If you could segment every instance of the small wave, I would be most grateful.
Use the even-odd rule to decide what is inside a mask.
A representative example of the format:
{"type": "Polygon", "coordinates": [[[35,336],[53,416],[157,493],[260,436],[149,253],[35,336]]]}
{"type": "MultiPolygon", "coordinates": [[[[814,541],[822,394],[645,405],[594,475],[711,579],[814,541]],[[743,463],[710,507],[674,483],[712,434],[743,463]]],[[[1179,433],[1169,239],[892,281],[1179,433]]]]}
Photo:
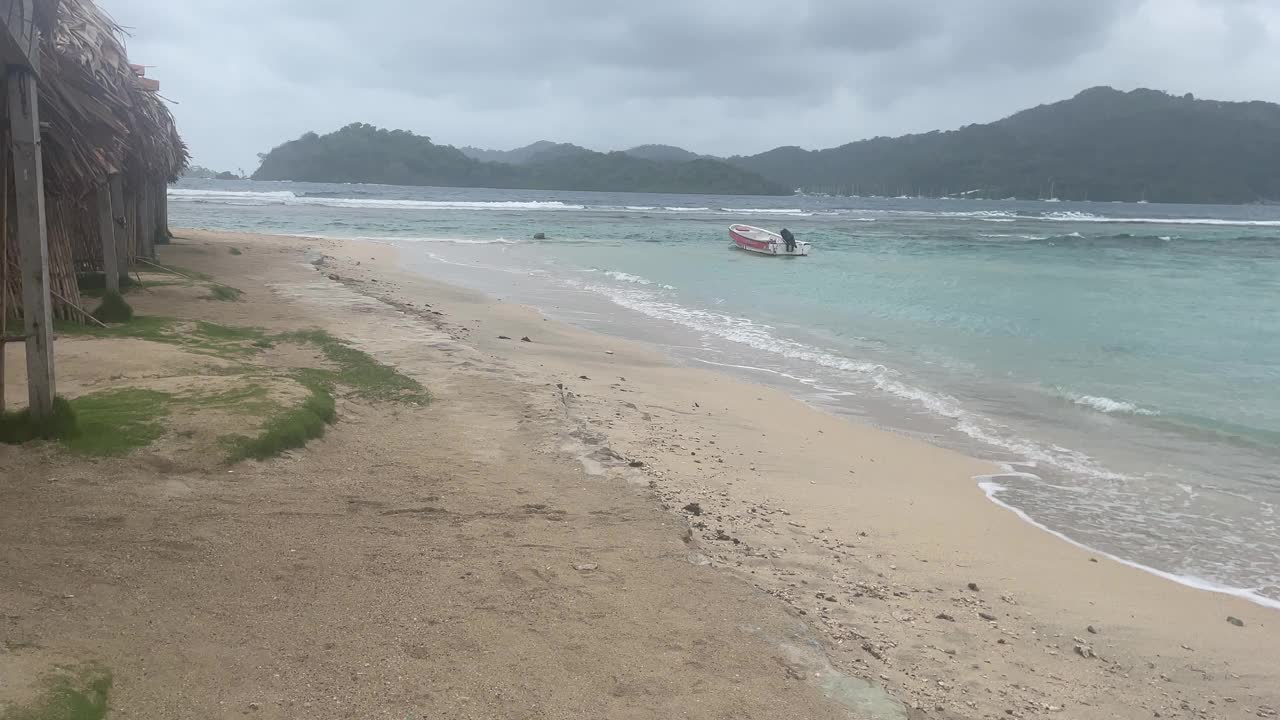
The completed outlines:
{"type": "Polygon", "coordinates": [[[790,208],[721,208],[721,211],[729,213],[746,214],[794,215],[799,216],[803,216],[811,214],[802,209],[790,208]]]}
{"type": "Polygon", "coordinates": [[[1071,396],[1071,400],[1074,404],[1108,414],[1124,414],[1146,416],[1155,416],[1161,413],[1143,408],[1133,403],[1109,398],[1104,396],[1082,395],[1071,396]]]}
{"type": "Polygon", "coordinates": [[[605,271],[605,275],[619,281],[643,285],[651,285],[655,283],[645,277],[619,271],[605,271]]]}
{"type": "Polygon", "coordinates": [[[1239,226],[1280,227],[1280,220],[1237,219],[1231,218],[1205,218],[1183,217],[1159,218],[1137,218],[1110,216],[1101,216],[1089,213],[1074,211],[1044,213],[1040,219],[1062,222],[1080,222],[1134,224],[1206,225],[1213,226],[1239,226]]]}
{"type": "Polygon", "coordinates": [[[928,391],[903,380],[899,372],[878,363],[859,361],[775,335],[773,326],[755,322],[747,318],[687,307],[658,296],[644,288],[624,288],[587,284],[581,288],[600,294],[621,306],[650,317],[675,323],[697,331],[778,355],[846,373],[848,378],[918,406],[935,416],[950,420],[954,429],[974,439],[1031,461],[1055,466],[1068,471],[1104,480],[1129,480],[1129,476],[1100,467],[1090,456],[1067,448],[1047,447],[1020,437],[1010,428],[964,409],[953,396],[928,391]]]}
{"type": "Polygon", "coordinates": [[[488,245],[493,244],[510,245],[519,244],[519,240],[511,240],[501,237],[493,239],[463,238],[421,237],[385,237],[379,238],[357,237],[356,240],[385,240],[414,243],[445,243],[469,245],[488,245]]]}
{"type": "Polygon", "coordinates": [[[1045,525],[1029,516],[1026,512],[1001,499],[1000,494],[1009,491],[1007,487],[999,482],[1003,478],[1041,480],[1038,476],[1029,473],[1007,472],[999,475],[981,475],[974,478],[989,500],[999,506],[1012,512],[1025,522],[1070,544],[1100,555],[1119,563],[1192,588],[1238,597],[1268,608],[1280,609],[1280,601],[1260,594],[1257,589],[1234,587],[1192,576],[1175,574],[1135,562],[1089,546],[1045,525]]]}
{"type": "Polygon", "coordinates": [[[641,276],[619,271],[604,271],[605,275],[619,281],[641,285],[654,286],[669,290],[677,289],[670,285],[662,284],[641,276]]]}
{"type": "Polygon", "coordinates": [[[501,237],[491,239],[473,238],[403,236],[385,235],[381,236],[339,235],[319,233],[320,234],[299,234],[298,237],[332,240],[351,240],[384,243],[440,243],[470,245],[483,245],[496,244],[511,245],[518,244],[523,241],[506,239],[501,237]]]}
{"type": "Polygon", "coordinates": [[[300,196],[290,191],[257,192],[249,191],[219,191],[172,188],[168,192],[170,199],[179,202],[244,205],[311,205],[342,208],[449,210],[584,210],[587,206],[570,204],[557,201],[451,201],[372,199],[305,195],[300,196]]]}

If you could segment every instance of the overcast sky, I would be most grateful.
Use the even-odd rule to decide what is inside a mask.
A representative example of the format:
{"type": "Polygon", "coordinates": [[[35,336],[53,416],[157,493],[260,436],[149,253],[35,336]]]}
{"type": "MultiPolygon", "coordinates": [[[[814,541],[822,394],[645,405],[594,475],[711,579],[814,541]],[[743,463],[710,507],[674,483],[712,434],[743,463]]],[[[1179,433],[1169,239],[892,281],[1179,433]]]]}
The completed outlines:
{"type": "Polygon", "coordinates": [[[130,33],[130,57],[160,81],[197,163],[220,169],[255,169],[256,155],[309,130],[326,132],[356,121],[415,131],[441,143],[508,149],[541,139],[573,142],[596,149],[620,149],[643,143],[667,143],[710,154],[756,153],[779,145],[827,147],[876,135],[892,135],[985,122],[1095,86],[1148,87],[1218,99],[1280,101],[1280,0],[436,0],[98,0],[130,33]]]}

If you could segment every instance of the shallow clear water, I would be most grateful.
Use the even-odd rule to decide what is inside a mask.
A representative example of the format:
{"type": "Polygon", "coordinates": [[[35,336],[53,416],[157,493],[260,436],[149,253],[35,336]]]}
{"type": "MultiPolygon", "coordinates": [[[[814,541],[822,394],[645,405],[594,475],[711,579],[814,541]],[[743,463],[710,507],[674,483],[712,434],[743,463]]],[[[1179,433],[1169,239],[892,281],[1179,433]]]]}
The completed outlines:
{"type": "Polygon", "coordinates": [[[1004,462],[1011,472],[983,484],[999,500],[1074,541],[1200,585],[1220,587],[1280,606],[1280,311],[1280,208],[793,197],[771,198],[543,192],[276,183],[188,181],[171,190],[173,224],[202,228],[385,239],[407,247],[406,261],[427,273],[533,305],[570,322],[662,344],[682,363],[705,364],[781,387],[825,408],[1004,462]],[[730,222],[789,228],[815,247],[807,259],[762,258],[727,249],[730,222]]]}

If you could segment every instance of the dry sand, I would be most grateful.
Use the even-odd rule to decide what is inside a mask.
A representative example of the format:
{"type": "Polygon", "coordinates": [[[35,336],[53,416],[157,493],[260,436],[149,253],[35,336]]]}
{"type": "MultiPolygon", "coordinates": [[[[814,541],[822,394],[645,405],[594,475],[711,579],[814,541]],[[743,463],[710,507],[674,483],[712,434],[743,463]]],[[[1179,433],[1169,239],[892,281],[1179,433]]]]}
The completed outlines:
{"type": "MultiPolygon", "coordinates": [[[[877,717],[822,698],[877,695],[848,677],[883,685],[901,704],[881,704],[883,717],[1269,718],[1280,705],[1280,615],[1240,599],[1181,586],[1064,543],[989,502],[972,478],[994,469],[971,458],[824,414],[775,391],[702,370],[679,368],[647,347],[548,321],[535,312],[403,272],[386,244],[187,232],[161,256],[247,290],[246,302],[183,305],[203,319],[273,328],[323,326],[428,384],[438,401],[418,411],[346,403],[330,436],[283,460],[175,477],[134,458],[90,464],[65,460],[49,450],[0,449],[7,499],[0,511],[0,599],[6,640],[42,648],[0,657],[16,669],[57,657],[102,657],[116,669],[119,713],[145,716],[400,717],[413,710],[425,717],[877,717]]],[[[175,314],[162,300],[135,295],[140,312],[175,314]]]]}

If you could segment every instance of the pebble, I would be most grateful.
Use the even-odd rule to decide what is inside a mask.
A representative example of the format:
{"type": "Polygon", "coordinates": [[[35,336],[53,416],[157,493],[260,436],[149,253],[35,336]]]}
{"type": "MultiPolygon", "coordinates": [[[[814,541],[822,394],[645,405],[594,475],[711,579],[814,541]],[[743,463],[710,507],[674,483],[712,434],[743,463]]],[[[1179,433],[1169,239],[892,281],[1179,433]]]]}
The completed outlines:
{"type": "Polygon", "coordinates": [[[979,586],[975,583],[974,582],[970,582],[967,586],[970,591],[977,591],[979,590],[979,586]]]}
{"type": "Polygon", "coordinates": [[[979,612],[978,616],[984,620],[993,621],[997,620],[997,617],[995,615],[985,612],[979,612]]]}
{"type": "Polygon", "coordinates": [[[598,569],[598,564],[594,563],[581,563],[574,565],[575,570],[586,572],[593,571],[598,569]]]}
{"type": "Polygon", "coordinates": [[[1245,623],[1240,619],[1233,616],[1228,616],[1226,619],[1227,622],[1237,627],[1244,627],[1245,623]]]}
{"type": "Polygon", "coordinates": [[[935,618],[951,622],[954,622],[954,617],[944,612],[936,615],[935,618]]]}
{"type": "Polygon", "coordinates": [[[1098,630],[1092,625],[1090,625],[1086,628],[1088,633],[1093,634],[1098,634],[1098,630]]]}

